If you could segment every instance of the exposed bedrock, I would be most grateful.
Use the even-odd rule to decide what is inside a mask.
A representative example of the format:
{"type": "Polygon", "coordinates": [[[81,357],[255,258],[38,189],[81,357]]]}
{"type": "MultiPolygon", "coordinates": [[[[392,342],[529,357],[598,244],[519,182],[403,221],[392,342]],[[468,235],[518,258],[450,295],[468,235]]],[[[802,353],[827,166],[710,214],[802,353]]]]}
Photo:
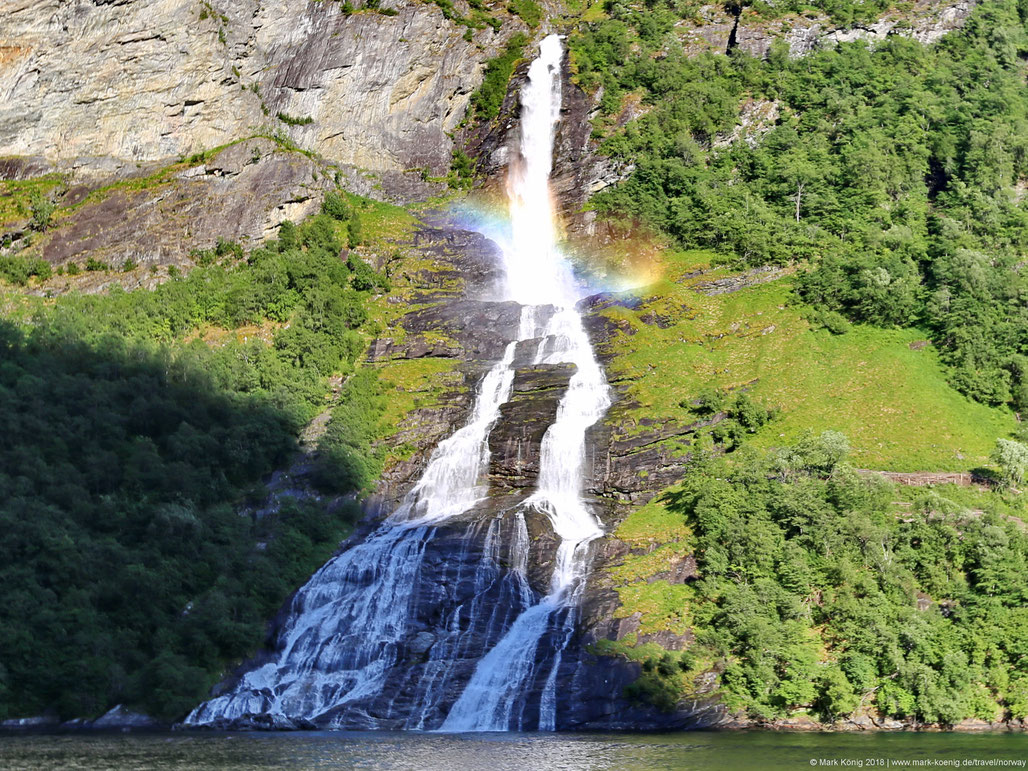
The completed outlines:
{"type": "Polygon", "coordinates": [[[516,369],[514,378],[511,398],[502,406],[500,417],[489,436],[490,462],[490,483],[499,490],[534,488],[539,471],[540,448],[545,431],[554,421],[559,403],[575,370],[572,364],[536,364],[516,369]]]}
{"type": "MultiPolygon", "coordinates": [[[[92,258],[116,267],[129,260],[145,268],[157,265],[191,265],[189,251],[213,247],[220,238],[236,241],[249,248],[275,233],[282,220],[298,221],[318,211],[325,191],[335,186],[323,165],[300,154],[280,151],[274,141],[258,138],[232,145],[199,165],[186,168],[143,186],[123,186],[103,196],[87,196],[86,188],[72,188],[65,197],[65,205],[74,205],[79,198],[84,199],[44,238],[38,241],[38,254],[55,266],[92,258]]],[[[159,279],[146,270],[137,271],[131,277],[101,278],[128,288],[151,285],[159,279]]]]}
{"type": "Polygon", "coordinates": [[[387,0],[395,16],[372,12],[347,14],[339,3],[274,0],[225,0],[209,3],[180,0],[93,2],[86,0],[11,0],[0,15],[0,146],[5,154],[40,158],[52,166],[106,174],[142,163],[165,160],[215,147],[259,131],[281,131],[305,149],[314,150],[330,160],[390,176],[425,167],[438,176],[449,168],[452,143],[447,135],[461,120],[471,94],[481,80],[484,65],[522,25],[516,17],[505,17],[499,32],[487,27],[464,39],[465,27],[445,19],[439,7],[405,0],[387,0]]]}

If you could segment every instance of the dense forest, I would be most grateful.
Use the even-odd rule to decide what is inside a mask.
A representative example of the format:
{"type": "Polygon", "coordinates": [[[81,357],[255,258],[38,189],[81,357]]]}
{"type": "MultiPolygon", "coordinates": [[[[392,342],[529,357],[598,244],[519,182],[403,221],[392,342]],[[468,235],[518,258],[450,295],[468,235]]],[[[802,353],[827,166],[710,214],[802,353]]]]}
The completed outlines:
{"type": "MultiPolygon", "coordinates": [[[[63,717],[94,715],[120,701],[140,706],[160,717],[179,717],[201,699],[220,672],[260,646],[266,624],[286,597],[327,558],[350,529],[358,508],[352,503],[329,508],[308,499],[288,500],[272,512],[256,513],[266,494],[262,479],[296,454],[299,429],[328,406],[328,377],[347,374],[322,441],[314,480],[327,492],[357,492],[376,478],[381,460],[373,445],[383,407],[374,370],[355,370],[355,361],[366,345],[367,298],[386,282],[346,246],[360,240],[359,214],[349,198],[329,193],[321,213],[297,227],[285,221],[277,238],[247,255],[229,242],[195,255],[198,267],[151,290],[63,296],[51,301],[23,299],[15,319],[0,324],[0,418],[4,439],[0,452],[0,572],[0,716],[35,714],[53,708],[63,717]]],[[[7,261],[7,277],[19,280],[36,268],[14,257],[7,261]]]]}
{"type": "Polygon", "coordinates": [[[695,457],[682,484],[663,496],[670,511],[683,517],[694,534],[699,573],[689,611],[696,642],[685,651],[643,661],[644,674],[632,692],[671,707],[691,685],[682,672],[719,671],[726,705],[758,719],[775,719],[802,709],[828,722],[861,710],[920,723],[954,724],[966,718],[995,719],[1000,701],[1011,718],[1028,717],[1028,678],[1023,665],[1028,637],[1028,536],[1021,521],[1008,515],[998,498],[984,510],[974,510],[932,491],[919,492],[908,502],[896,502],[897,490],[885,480],[858,475],[846,463],[847,442],[841,434],[808,435],[795,445],[766,453],[745,446],[729,455],[706,453],[695,457]]]}
{"type": "MultiPolygon", "coordinates": [[[[976,400],[1028,409],[1028,288],[1023,256],[1028,245],[1028,212],[1023,199],[1028,172],[1028,94],[1024,89],[1028,6],[1015,0],[980,4],[964,28],[930,47],[898,35],[872,46],[861,40],[794,59],[783,40],[775,41],[765,61],[741,53],[686,55],[674,34],[675,22],[690,9],[657,0],[644,5],[609,3],[605,20],[583,26],[568,42],[581,84],[589,89],[603,88],[597,132],[604,137],[603,152],[634,170],[626,182],[597,194],[592,205],[608,217],[637,219],[687,247],[713,248],[732,265],[803,263],[809,267],[799,286],[802,298],[818,309],[816,321],[842,334],[850,321],[889,326],[920,326],[928,330],[950,366],[952,385],[976,400]],[[627,100],[637,99],[644,114],[620,128],[613,122],[627,100]],[[746,108],[763,107],[763,116],[737,129],[746,108]]],[[[874,4],[826,3],[823,10],[845,17],[874,4]]]]}

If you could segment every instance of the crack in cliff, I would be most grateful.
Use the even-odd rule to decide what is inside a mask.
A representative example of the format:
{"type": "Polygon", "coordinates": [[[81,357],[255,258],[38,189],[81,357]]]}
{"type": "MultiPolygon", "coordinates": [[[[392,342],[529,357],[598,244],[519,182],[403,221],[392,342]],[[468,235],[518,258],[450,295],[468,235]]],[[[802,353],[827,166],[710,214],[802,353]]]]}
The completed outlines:
{"type": "Polygon", "coordinates": [[[725,5],[725,9],[734,19],[732,28],[729,34],[725,54],[730,54],[732,50],[738,46],[738,32],[742,10],[742,0],[730,0],[725,5]]]}

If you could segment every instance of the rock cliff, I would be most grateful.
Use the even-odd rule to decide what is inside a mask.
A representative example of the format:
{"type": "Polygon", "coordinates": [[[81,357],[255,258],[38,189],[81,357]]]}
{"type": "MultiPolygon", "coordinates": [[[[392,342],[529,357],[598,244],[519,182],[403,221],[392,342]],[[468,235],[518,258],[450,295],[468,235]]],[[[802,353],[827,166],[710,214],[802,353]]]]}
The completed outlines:
{"type": "Polygon", "coordinates": [[[273,0],[117,0],[8,0],[0,17],[0,154],[38,158],[52,168],[107,174],[206,150],[255,133],[282,133],[304,149],[316,151],[328,160],[390,176],[418,167],[443,175],[450,165],[451,142],[447,135],[462,120],[470,94],[481,80],[484,65],[521,23],[501,10],[502,27],[473,30],[447,19],[437,6],[404,0],[387,3],[387,13],[369,10],[348,14],[340,3],[273,0]]]}
{"type": "Polygon", "coordinates": [[[694,19],[680,21],[675,28],[686,51],[694,54],[707,50],[723,54],[732,46],[757,57],[765,57],[776,40],[783,40],[791,56],[800,57],[820,48],[856,40],[880,41],[890,35],[910,37],[923,43],[933,43],[947,33],[962,26],[978,0],[919,0],[908,7],[889,11],[873,23],[840,26],[824,15],[813,11],[802,15],[790,15],[766,21],[750,9],[744,9],[736,15],[728,10],[727,5],[712,4],[701,7],[694,19]]]}

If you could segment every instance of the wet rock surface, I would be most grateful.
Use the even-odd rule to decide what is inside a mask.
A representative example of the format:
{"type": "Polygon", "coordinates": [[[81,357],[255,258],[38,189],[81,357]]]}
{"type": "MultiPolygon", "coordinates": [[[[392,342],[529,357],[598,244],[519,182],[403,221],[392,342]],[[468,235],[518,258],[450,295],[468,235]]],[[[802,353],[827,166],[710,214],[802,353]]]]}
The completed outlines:
{"type": "MultiPolygon", "coordinates": [[[[598,152],[599,142],[591,134],[591,120],[597,115],[599,94],[588,94],[572,81],[566,52],[561,89],[561,116],[555,141],[551,185],[558,203],[562,220],[570,235],[582,238],[596,237],[595,212],[582,212],[582,207],[591,195],[627,177],[633,167],[620,165],[598,152]]],[[[461,135],[466,152],[477,160],[479,170],[486,179],[485,195],[502,196],[508,167],[517,155],[517,139],[520,129],[520,90],[527,77],[528,64],[524,63],[515,71],[496,120],[476,125],[461,135]]]]}
{"type": "Polygon", "coordinates": [[[575,370],[574,365],[551,365],[539,364],[517,369],[515,373],[511,399],[502,406],[500,417],[489,435],[490,463],[490,483],[501,489],[531,489],[535,487],[539,471],[540,449],[544,434],[556,417],[558,405],[567,389],[568,383],[575,370]]]}

